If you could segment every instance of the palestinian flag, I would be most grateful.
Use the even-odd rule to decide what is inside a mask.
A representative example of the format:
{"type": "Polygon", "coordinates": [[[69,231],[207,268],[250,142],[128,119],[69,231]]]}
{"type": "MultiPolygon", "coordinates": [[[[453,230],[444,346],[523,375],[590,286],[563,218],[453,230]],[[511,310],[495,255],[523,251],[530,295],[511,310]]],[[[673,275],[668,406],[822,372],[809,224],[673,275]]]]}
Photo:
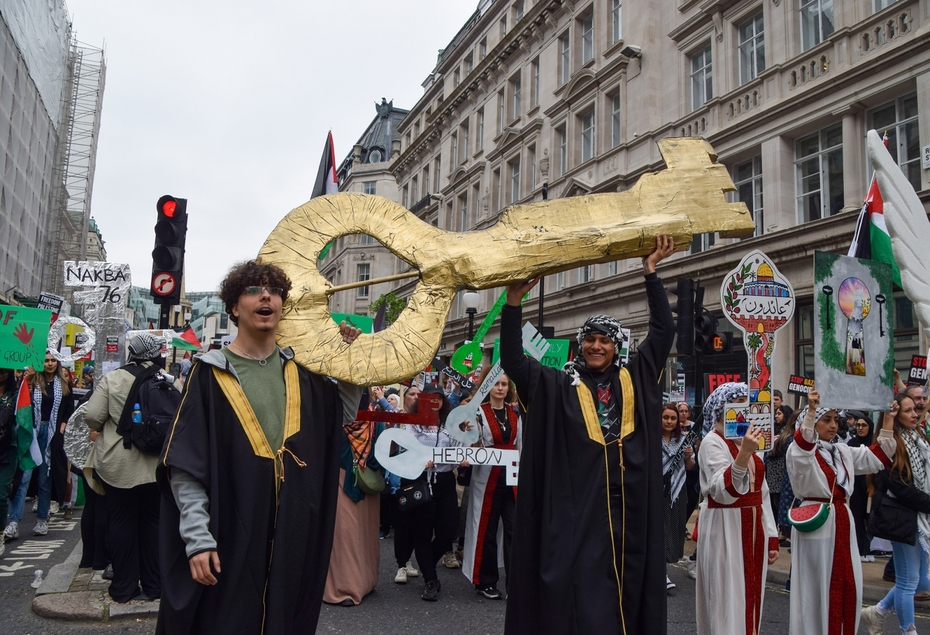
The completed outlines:
{"type": "MultiPolygon", "coordinates": [[[[325,195],[338,193],[338,182],[336,172],[336,165],[334,145],[332,134],[333,133],[329,132],[324,147],[324,149],[315,183],[311,193],[311,199],[325,195]]],[[[323,260],[328,253],[333,243],[331,242],[324,247],[319,256],[319,260],[323,260]]]]}
{"type": "MultiPolygon", "coordinates": [[[[884,204],[877,180],[873,175],[871,183],[858,219],[854,236],[847,255],[853,257],[873,260],[889,264],[892,268],[892,280],[898,287],[902,287],[900,270],[894,259],[891,240],[885,221],[884,212],[884,204]]],[[[886,134],[884,140],[887,147],[888,140],[886,134]]]]}
{"type": "Polygon", "coordinates": [[[183,350],[196,351],[201,351],[202,347],[200,342],[193,330],[191,326],[187,326],[184,330],[179,333],[175,333],[171,343],[172,346],[183,350]]]}
{"type": "Polygon", "coordinates": [[[42,463],[42,452],[39,446],[37,435],[34,425],[33,409],[30,397],[28,382],[23,378],[18,393],[15,414],[17,425],[17,442],[19,461],[19,468],[23,471],[34,469],[42,463]]]}

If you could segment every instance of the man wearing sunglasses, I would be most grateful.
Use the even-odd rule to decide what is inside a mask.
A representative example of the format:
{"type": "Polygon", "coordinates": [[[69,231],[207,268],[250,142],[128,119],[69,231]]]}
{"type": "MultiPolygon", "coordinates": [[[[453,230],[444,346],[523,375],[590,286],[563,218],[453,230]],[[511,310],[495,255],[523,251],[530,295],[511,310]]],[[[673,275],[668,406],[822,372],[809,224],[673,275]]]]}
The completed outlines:
{"type": "MultiPolygon", "coordinates": [[[[226,349],[208,351],[190,371],[178,414],[157,471],[162,493],[162,528],[159,545],[163,587],[157,632],[173,635],[192,633],[314,633],[318,620],[333,538],[342,433],[339,425],[355,420],[362,389],[314,374],[295,363],[293,351],[276,346],[276,329],[292,284],[283,271],[274,265],[248,261],[233,268],[221,284],[220,294],[239,334],[226,349]]],[[[340,328],[344,343],[351,344],[361,332],[343,323],[340,328]]]]}

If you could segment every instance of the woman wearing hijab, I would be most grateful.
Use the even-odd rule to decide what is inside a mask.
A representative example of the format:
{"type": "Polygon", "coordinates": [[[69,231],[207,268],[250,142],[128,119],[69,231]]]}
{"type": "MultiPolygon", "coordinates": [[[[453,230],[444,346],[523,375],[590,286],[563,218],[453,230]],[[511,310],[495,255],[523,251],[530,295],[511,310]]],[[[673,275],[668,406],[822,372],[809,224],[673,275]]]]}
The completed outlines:
{"type": "Polygon", "coordinates": [[[862,592],[862,572],[855,539],[852,515],[847,502],[855,487],[855,475],[876,473],[891,464],[891,457],[895,456],[896,446],[892,432],[893,414],[887,414],[877,444],[852,448],[844,444],[832,442],[839,429],[839,414],[835,409],[819,408],[820,396],[815,389],[808,395],[808,405],[800,416],[801,425],[795,433],[795,443],[788,448],[786,464],[795,496],[801,500],[801,509],[813,505],[827,505],[829,509],[825,522],[819,527],[806,526],[802,532],[796,525],[792,530],[792,555],[790,632],[794,635],[856,635],[862,592]]]}
{"type": "Polygon", "coordinates": [[[899,391],[890,407],[894,420],[894,437],[896,448],[892,465],[876,477],[870,525],[873,535],[891,540],[895,567],[895,585],[877,605],[862,610],[862,620],[871,635],[881,635],[884,618],[893,611],[896,612],[901,633],[916,634],[914,606],[914,593],[930,589],[927,564],[930,551],[930,443],[919,425],[914,399],[899,391]]]}
{"type": "Polygon", "coordinates": [[[724,413],[726,404],[745,402],[749,396],[746,383],[727,383],[718,387],[710,396],[704,406],[704,439],[701,446],[700,477],[703,498],[698,533],[696,591],[697,634],[702,635],[729,633],[758,634],[767,566],[777,560],[779,554],[777,532],[771,508],[763,461],[756,453],[762,435],[751,425],[741,439],[725,439],[724,434],[724,413]]]}
{"type": "MultiPolygon", "coordinates": [[[[868,534],[868,504],[870,496],[868,479],[866,475],[855,475],[855,487],[849,501],[849,506],[853,516],[853,524],[855,528],[859,555],[862,562],[875,562],[875,557],[871,555],[870,538],[868,534]]],[[[868,447],[872,445],[874,434],[874,422],[861,411],[850,411],[850,427],[853,432],[853,436],[848,443],[848,447],[868,447]]]]}

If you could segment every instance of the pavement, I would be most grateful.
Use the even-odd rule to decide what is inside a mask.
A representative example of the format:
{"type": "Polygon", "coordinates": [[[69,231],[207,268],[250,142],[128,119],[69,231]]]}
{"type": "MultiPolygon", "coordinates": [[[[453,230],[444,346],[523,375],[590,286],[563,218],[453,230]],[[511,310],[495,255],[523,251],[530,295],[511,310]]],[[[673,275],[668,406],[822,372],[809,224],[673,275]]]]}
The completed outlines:
{"type": "MultiPolygon", "coordinates": [[[[125,618],[157,617],[160,602],[135,600],[124,604],[113,602],[107,592],[109,582],[101,578],[101,572],[79,567],[83,545],[79,542],[64,562],[52,567],[41,586],[37,589],[32,604],[33,611],[39,616],[56,619],[100,622],[125,618]]],[[[884,597],[893,584],[882,579],[888,557],[877,557],[874,563],[861,563],[863,576],[863,603],[874,604],[884,597]]],[[[782,547],[778,561],[768,567],[767,581],[772,585],[783,589],[790,576],[791,560],[790,549],[782,547]]],[[[692,554],[697,544],[690,540],[686,542],[686,555],[692,554]]],[[[918,609],[930,610],[930,601],[916,603],[918,609]]],[[[689,530],[693,530],[693,524],[689,522],[689,530]]]]}

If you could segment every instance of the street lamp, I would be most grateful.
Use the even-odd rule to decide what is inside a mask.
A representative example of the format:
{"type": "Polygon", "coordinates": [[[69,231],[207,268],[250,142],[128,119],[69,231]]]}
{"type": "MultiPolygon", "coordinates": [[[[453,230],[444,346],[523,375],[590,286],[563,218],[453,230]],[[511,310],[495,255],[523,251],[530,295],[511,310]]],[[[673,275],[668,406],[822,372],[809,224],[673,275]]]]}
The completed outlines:
{"type": "Polygon", "coordinates": [[[468,339],[471,341],[474,335],[474,318],[477,312],[477,308],[480,301],[480,294],[476,291],[471,290],[463,292],[462,299],[466,313],[468,315],[469,321],[468,339]]]}

